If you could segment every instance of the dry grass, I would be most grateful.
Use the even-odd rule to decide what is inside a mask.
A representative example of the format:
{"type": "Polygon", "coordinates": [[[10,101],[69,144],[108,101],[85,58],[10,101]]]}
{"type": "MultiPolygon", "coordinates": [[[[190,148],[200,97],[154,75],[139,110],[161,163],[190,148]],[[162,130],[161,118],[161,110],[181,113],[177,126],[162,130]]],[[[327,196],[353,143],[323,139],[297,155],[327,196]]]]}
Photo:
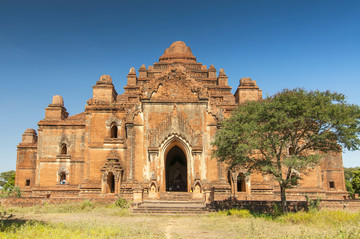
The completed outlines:
{"type": "Polygon", "coordinates": [[[28,221],[24,223],[11,222],[7,222],[12,225],[6,225],[6,229],[0,232],[0,238],[57,238],[61,239],[66,238],[135,238],[161,238],[161,235],[153,232],[141,227],[133,227],[129,225],[125,226],[120,226],[111,224],[109,225],[98,225],[95,223],[86,223],[82,222],[70,223],[62,222],[64,223],[47,223],[35,221],[28,221]]]}
{"type": "Polygon", "coordinates": [[[360,213],[352,213],[344,211],[324,211],[308,213],[302,212],[289,214],[274,218],[264,215],[253,215],[245,210],[233,210],[202,216],[132,216],[127,210],[112,206],[88,205],[68,205],[49,205],[25,208],[12,208],[7,210],[15,214],[18,221],[13,221],[0,224],[0,238],[360,238],[360,213]]]}

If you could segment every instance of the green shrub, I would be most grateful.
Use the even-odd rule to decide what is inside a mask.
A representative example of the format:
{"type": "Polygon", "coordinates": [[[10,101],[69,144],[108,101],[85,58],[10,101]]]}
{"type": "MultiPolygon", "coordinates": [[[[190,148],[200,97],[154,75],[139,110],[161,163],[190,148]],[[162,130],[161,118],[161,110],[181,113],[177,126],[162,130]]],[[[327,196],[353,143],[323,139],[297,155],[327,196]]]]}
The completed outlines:
{"type": "Polygon", "coordinates": [[[0,197],[4,198],[11,197],[21,197],[21,193],[22,194],[19,186],[14,186],[8,185],[7,188],[2,188],[1,190],[0,197]]]}
{"type": "Polygon", "coordinates": [[[295,224],[299,224],[299,223],[303,224],[308,223],[312,223],[314,219],[314,217],[313,213],[309,212],[305,212],[301,211],[302,212],[291,213],[291,212],[278,217],[274,220],[281,222],[289,222],[295,224]]]}
{"type": "Polygon", "coordinates": [[[209,214],[210,217],[219,216],[228,216],[228,214],[227,210],[222,210],[209,214]]]}
{"type": "Polygon", "coordinates": [[[236,209],[223,210],[216,213],[216,215],[223,216],[234,216],[240,218],[248,218],[252,217],[252,215],[249,210],[245,209],[240,209],[234,208],[236,209]]]}
{"type": "Polygon", "coordinates": [[[117,207],[123,208],[126,209],[130,207],[128,206],[130,206],[128,201],[126,199],[120,198],[116,200],[115,205],[117,207]]]}
{"type": "Polygon", "coordinates": [[[352,187],[354,191],[354,193],[360,193],[360,169],[357,170],[353,172],[353,177],[351,181],[352,187]]]}
{"type": "Polygon", "coordinates": [[[273,205],[273,209],[271,215],[271,216],[275,218],[283,214],[282,210],[281,205],[280,203],[276,203],[276,201],[273,205]]]}
{"type": "Polygon", "coordinates": [[[80,205],[81,210],[90,210],[94,208],[96,206],[89,200],[84,200],[80,205]]]}
{"type": "Polygon", "coordinates": [[[235,216],[241,218],[248,218],[252,217],[252,215],[249,210],[243,209],[230,209],[229,211],[229,215],[235,216]]]}
{"type": "Polygon", "coordinates": [[[308,211],[310,212],[314,212],[319,211],[320,207],[320,198],[312,199],[311,199],[307,196],[305,196],[308,206],[308,211]]]}
{"type": "Polygon", "coordinates": [[[19,186],[14,186],[12,192],[13,192],[13,196],[18,197],[18,198],[21,197],[21,190],[19,186]]]}
{"type": "Polygon", "coordinates": [[[346,189],[348,192],[350,197],[353,198],[355,191],[353,188],[352,184],[349,180],[345,180],[345,185],[346,189]]]}
{"type": "Polygon", "coordinates": [[[0,192],[0,198],[4,198],[8,197],[8,195],[7,191],[6,191],[3,189],[1,189],[0,192]]]}

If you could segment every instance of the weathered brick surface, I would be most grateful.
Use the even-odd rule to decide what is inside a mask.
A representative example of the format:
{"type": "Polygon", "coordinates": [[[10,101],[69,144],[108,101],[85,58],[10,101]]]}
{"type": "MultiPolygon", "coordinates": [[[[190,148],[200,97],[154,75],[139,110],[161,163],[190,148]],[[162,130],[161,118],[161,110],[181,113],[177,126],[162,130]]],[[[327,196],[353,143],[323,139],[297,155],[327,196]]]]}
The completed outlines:
{"type": "MultiPolygon", "coordinates": [[[[279,210],[280,201],[267,200],[269,201],[259,200],[239,200],[233,197],[225,200],[213,201],[207,205],[210,210],[214,210],[216,211],[221,210],[225,210],[234,208],[243,209],[247,209],[252,211],[265,213],[269,213],[273,212],[276,204],[279,210]]],[[[360,200],[320,200],[319,209],[336,210],[346,210],[356,212],[360,211],[360,200]]],[[[288,210],[293,212],[300,211],[307,211],[309,208],[309,203],[306,201],[288,201],[288,210]]]]}
{"type": "MultiPolygon", "coordinates": [[[[242,78],[235,94],[231,94],[231,88],[228,84],[228,77],[222,68],[218,73],[213,64],[209,67],[197,62],[190,49],[182,42],[174,42],[164,53],[156,63],[149,67],[141,66],[137,75],[135,68],[130,68],[124,94],[118,95],[110,76],[102,75],[93,87],[93,97],[87,101],[84,112],[72,116],[68,115],[61,96],[54,96],[52,103],[45,110],[45,118],[39,122],[38,135],[35,130],[27,129],[18,147],[16,183],[25,191],[23,195],[47,197],[112,197],[116,195],[140,201],[149,195],[156,198],[160,193],[169,189],[169,183],[173,183],[172,190],[181,184],[182,190],[207,195],[206,200],[221,200],[233,195],[242,200],[278,200],[278,184],[270,177],[255,173],[245,179],[243,191],[237,192],[237,175],[244,172],[228,172],[227,167],[211,157],[212,148],[211,143],[222,119],[228,117],[236,105],[252,100],[262,99],[262,92],[254,81],[249,78],[242,78]],[[173,156],[168,153],[174,148],[180,148],[184,154],[173,156]],[[63,177],[65,184],[60,184],[63,177]]],[[[341,154],[328,154],[319,166],[303,175],[298,185],[289,191],[289,198],[296,200],[304,200],[305,195],[319,195],[324,198],[341,199],[346,195],[343,176],[343,171],[341,154]]]]}

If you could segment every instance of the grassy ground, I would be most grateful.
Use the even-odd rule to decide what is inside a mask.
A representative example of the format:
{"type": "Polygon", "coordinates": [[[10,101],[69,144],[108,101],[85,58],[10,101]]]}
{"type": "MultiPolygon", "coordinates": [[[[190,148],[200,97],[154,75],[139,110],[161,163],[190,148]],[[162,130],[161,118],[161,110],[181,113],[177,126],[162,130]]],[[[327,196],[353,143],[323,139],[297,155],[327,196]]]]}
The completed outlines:
{"type": "Polygon", "coordinates": [[[111,205],[97,205],[86,201],[79,204],[46,205],[20,208],[0,208],[2,220],[0,222],[0,238],[124,238],[360,238],[360,213],[352,213],[344,211],[322,211],[291,213],[282,216],[274,217],[270,215],[253,215],[249,212],[244,210],[232,210],[200,216],[153,216],[131,215],[128,210],[111,205]]]}

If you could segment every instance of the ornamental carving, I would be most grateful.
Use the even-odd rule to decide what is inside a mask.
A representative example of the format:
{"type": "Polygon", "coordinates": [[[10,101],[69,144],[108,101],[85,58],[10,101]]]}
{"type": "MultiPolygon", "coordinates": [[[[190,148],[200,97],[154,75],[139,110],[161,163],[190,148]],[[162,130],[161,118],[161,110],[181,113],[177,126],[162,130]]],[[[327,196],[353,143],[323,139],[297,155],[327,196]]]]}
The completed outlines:
{"type": "Polygon", "coordinates": [[[190,123],[186,119],[181,112],[178,112],[176,105],[174,105],[172,113],[168,115],[169,116],[153,130],[149,130],[148,137],[150,143],[150,147],[159,147],[160,145],[169,135],[176,134],[182,135],[184,139],[185,138],[189,139],[189,144],[193,147],[201,146],[202,141],[201,134],[193,129],[190,123]]]}

